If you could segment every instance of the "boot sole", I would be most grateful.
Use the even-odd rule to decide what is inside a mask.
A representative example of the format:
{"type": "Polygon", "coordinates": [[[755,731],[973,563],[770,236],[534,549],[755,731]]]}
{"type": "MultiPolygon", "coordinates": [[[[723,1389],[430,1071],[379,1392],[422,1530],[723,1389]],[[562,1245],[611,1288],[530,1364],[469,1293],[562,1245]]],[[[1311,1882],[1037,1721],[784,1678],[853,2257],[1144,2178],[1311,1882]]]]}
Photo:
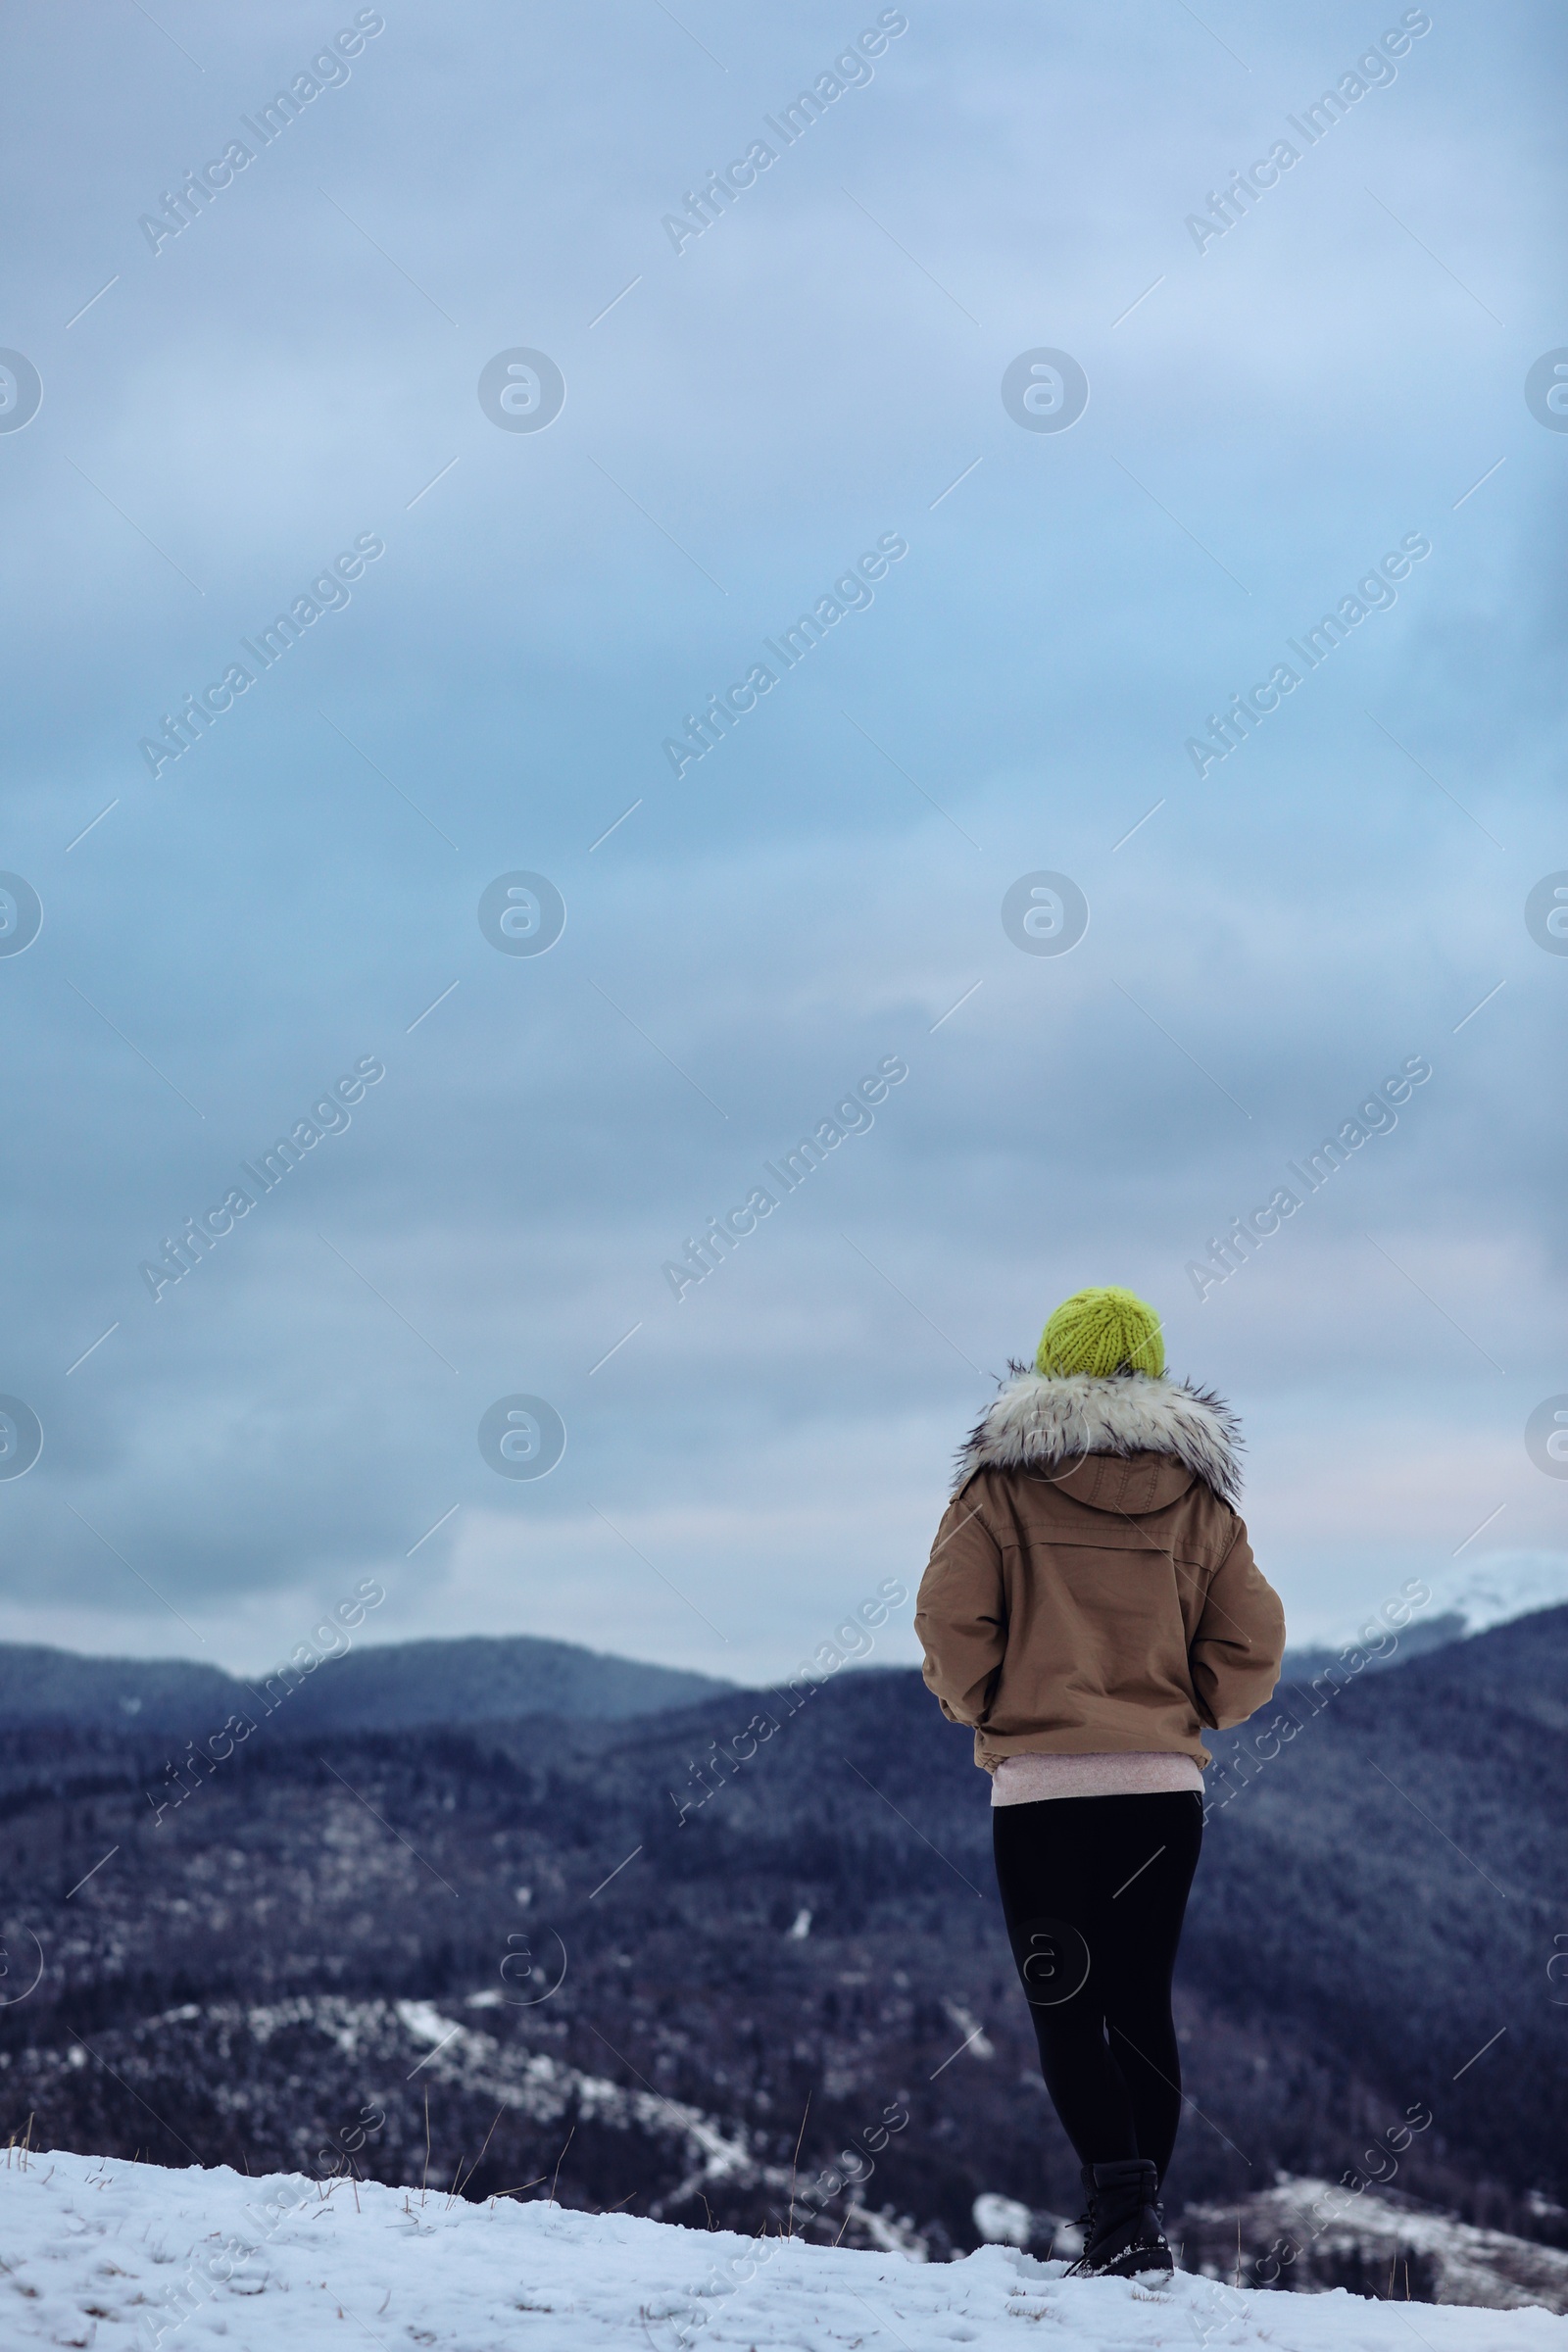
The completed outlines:
{"type": "Polygon", "coordinates": [[[1084,2270],[1080,2276],[1098,2278],[1130,2278],[1149,2275],[1169,2276],[1174,2274],[1174,2262],[1168,2246],[1130,2248],[1107,2263],[1084,2270]]]}

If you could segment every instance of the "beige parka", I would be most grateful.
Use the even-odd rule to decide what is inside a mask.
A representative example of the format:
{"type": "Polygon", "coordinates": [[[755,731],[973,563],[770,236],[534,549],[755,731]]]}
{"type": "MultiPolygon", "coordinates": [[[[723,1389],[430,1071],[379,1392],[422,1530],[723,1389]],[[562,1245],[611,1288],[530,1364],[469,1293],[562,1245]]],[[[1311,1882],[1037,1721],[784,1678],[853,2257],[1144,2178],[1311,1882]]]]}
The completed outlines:
{"type": "Polygon", "coordinates": [[[1182,1384],[1142,1374],[1045,1376],[1016,1367],[959,1455],[957,1482],[920,1587],[913,1625],[925,1650],[924,1677],[949,1719],[974,1728],[976,1764],[989,1771],[1012,1753],[1162,1752],[1210,1761],[1200,1731],[1236,1726],[1266,1701],[1277,1683],[1286,1636],[1282,1604],[1257,1568],[1234,1502],[1240,1488],[1237,1424],[1218,1400],[1182,1384]]]}

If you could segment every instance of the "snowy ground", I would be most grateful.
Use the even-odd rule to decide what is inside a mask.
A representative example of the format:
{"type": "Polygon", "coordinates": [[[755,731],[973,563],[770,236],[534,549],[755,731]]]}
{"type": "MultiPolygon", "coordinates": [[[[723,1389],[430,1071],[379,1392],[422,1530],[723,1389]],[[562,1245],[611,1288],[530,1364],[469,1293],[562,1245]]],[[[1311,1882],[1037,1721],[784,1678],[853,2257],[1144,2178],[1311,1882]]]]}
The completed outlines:
{"type": "Polygon", "coordinates": [[[177,2171],[48,2153],[0,2174],[0,2344],[117,2348],[222,2344],[239,2352],[306,2352],[317,2346],[442,2347],[444,2352],[585,2352],[604,2343],[657,2351],[878,2346],[880,2352],[949,2352],[954,2345],[1037,2345],[1046,2338],[1108,2347],[1265,2347],[1274,2352],[1568,2352],[1568,2320],[1539,2310],[1499,2311],[1368,2302],[1340,2293],[1312,2296],[1238,2292],[1211,2279],[1182,2276],[1166,2286],[1064,2279],[1063,2267],[995,2244],[953,2266],[920,2265],[896,2256],[699,2232],[624,2216],[588,2216],[539,2202],[472,2205],[371,2184],[323,2186],[294,2175],[255,2180],[224,2169],[177,2171]]]}

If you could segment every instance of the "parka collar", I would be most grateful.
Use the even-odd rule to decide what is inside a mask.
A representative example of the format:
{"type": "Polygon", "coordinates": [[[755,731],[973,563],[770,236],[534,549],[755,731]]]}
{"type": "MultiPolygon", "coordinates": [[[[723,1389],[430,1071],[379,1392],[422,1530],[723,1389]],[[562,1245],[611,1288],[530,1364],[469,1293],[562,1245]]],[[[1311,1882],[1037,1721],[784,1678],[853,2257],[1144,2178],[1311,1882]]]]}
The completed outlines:
{"type": "Polygon", "coordinates": [[[1230,1409],[1214,1395],[1167,1378],[1127,1371],[1105,1379],[1086,1375],[1047,1376],[1013,1362],[1009,1376],[958,1453],[954,1492],[958,1492],[980,1469],[1063,1469],[1090,1454],[1131,1455],[1146,1452],[1170,1454],[1234,1508],[1241,1492],[1240,1427],[1230,1409]]]}

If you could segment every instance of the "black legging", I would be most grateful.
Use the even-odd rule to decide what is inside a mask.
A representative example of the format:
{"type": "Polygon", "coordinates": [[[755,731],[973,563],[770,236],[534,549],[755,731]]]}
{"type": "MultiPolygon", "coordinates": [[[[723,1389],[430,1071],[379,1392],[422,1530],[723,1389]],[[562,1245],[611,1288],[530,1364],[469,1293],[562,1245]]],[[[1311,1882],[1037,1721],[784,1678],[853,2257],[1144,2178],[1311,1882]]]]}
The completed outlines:
{"type": "Polygon", "coordinates": [[[1053,1799],[993,1809],[996,1866],[1005,1921],[1036,2032],[1046,2085],[1082,2164],[1151,2157],[1162,2179],[1170,2158],[1181,2114],[1180,2065],[1171,2010],[1172,1972],[1190,1887],[1201,1841],[1202,1798],[1196,1791],[1053,1799]]]}

